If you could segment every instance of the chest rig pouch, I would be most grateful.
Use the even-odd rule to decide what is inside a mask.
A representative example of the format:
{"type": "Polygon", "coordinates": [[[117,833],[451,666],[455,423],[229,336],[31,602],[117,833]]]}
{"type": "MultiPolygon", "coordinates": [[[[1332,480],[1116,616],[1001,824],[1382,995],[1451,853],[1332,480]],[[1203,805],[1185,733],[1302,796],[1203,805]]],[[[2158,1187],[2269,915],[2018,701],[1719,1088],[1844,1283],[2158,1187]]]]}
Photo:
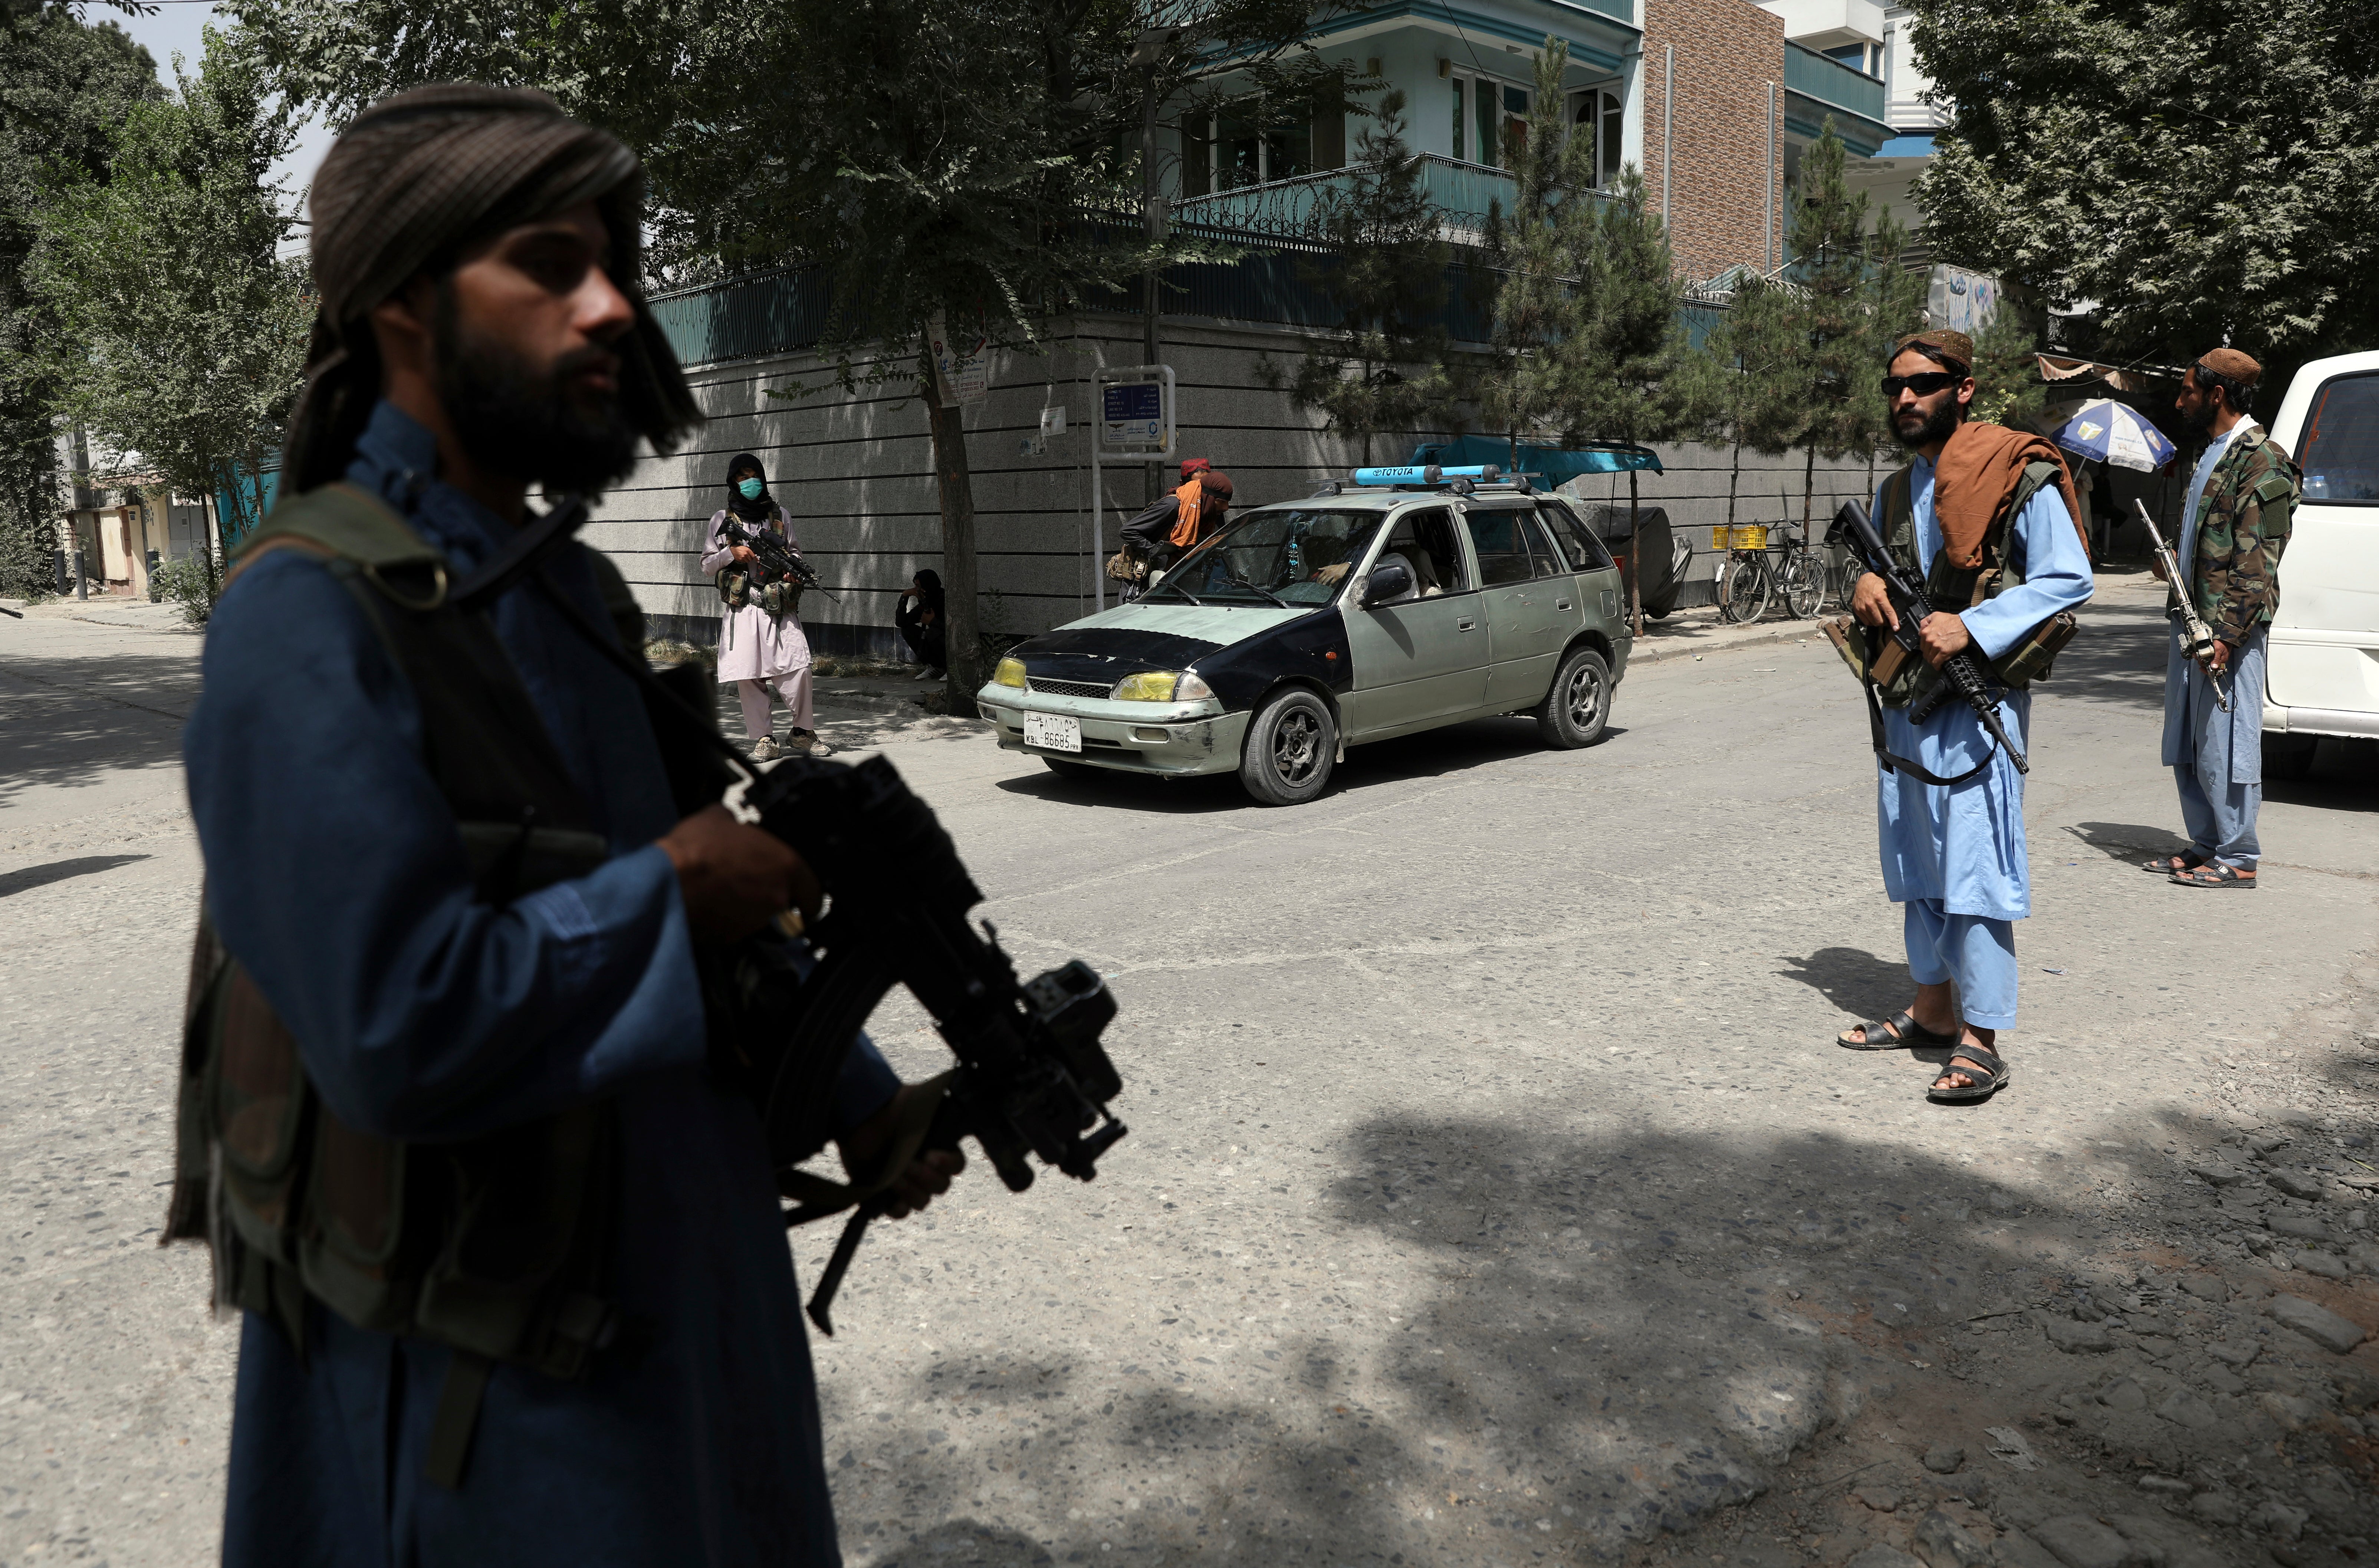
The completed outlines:
{"type": "MultiPolygon", "coordinates": [[[[433,1428],[427,1474],[443,1486],[458,1486],[480,1395],[495,1362],[513,1362],[562,1380],[580,1376],[592,1354],[620,1338],[623,1321],[604,1297],[618,1199],[616,1109],[607,1102],[577,1104],[549,1117],[452,1143],[405,1143],[346,1126],[309,1082],[297,1042],[202,912],[189,981],[178,1099],[176,1177],[163,1240],[205,1239],[213,1254],[216,1304],[268,1315],[304,1356],[308,1297],[359,1328],[429,1339],[455,1352],[433,1428]]],[[[242,566],[270,549],[296,549],[320,559],[356,602],[413,692],[422,718],[425,760],[455,818],[477,901],[494,906],[598,867],[609,852],[489,620],[449,604],[445,561],[372,496],[334,484],[284,502],[243,553],[242,566]]]]}
{"type": "MultiPolygon", "coordinates": [[[[1976,565],[1962,568],[1950,564],[1947,549],[1938,552],[1930,564],[1918,561],[1914,526],[1911,469],[1905,466],[1888,477],[1882,489],[1883,532],[1886,546],[1909,575],[1923,574],[1927,597],[1937,609],[1952,613],[1985,603],[2026,580],[2012,521],[2041,488],[2056,485],[2057,466],[2045,461],[2028,464],[1985,538],[1976,565]]],[[[2071,611],[2059,611],[2031,629],[1988,665],[1997,683],[2012,692],[2049,679],[2056,657],[2078,633],[2078,622],[2071,611]]],[[[1938,672],[1887,638],[1866,639],[1873,652],[1872,676],[1880,705],[1896,708],[1915,705],[1928,713],[1943,685],[1938,672]]]]}

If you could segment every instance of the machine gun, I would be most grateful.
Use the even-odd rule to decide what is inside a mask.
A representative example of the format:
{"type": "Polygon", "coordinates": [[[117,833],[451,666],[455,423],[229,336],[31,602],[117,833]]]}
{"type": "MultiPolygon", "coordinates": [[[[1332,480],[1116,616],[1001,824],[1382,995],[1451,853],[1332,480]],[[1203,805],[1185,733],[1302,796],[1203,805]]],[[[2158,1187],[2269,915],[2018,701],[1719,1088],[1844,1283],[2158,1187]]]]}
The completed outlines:
{"type": "MultiPolygon", "coordinates": [[[[729,811],[794,847],[829,892],[828,911],[803,934],[820,959],[813,970],[747,952],[737,957],[728,1045],[733,1059],[750,1066],[774,1157],[781,1168],[806,1152],[817,1108],[827,1103],[852,1039],[894,983],[907,986],[958,1059],[919,1148],[956,1149],[961,1137],[973,1137],[1006,1186],[1020,1193],[1036,1179],[1028,1153],[1081,1181],[1095,1178],[1097,1159],[1128,1131],[1106,1109],[1122,1081],[1098,1041],[1117,1007],[1096,971],[1078,959],[1022,983],[988,922],[979,935],[966,914],[982,898],[936,817],[880,756],[857,766],[795,758],[745,778],[725,792],[729,811]]],[[[808,1314],[829,1335],[831,1301],[866,1226],[890,1200],[833,1188],[842,1196],[788,1211],[789,1225],[856,1208],[816,1288],[808,1314]]],[[[803,1197],[829,1185],[811,1180],[791,1188],[803,1197]]]]}
{"type": "MultiPolygon", "coordinates": [[[[1875,529],[1863,504],[1853,499],[1839,508],[1826,537],[1829,547],[1844,542],[1867,571],[1883,581],[1898,621],[1889,633],[1909,657],[1922,657],[1919,626],[1935,612],[1922,584],[1902,570],[1875,529]]],[[[2028,760],[2009,738],[1987,690],[1986,667],[1970,646],[1944,660],[1938,668],[1943,683],[1935,699],[1912,711],[1912,722],[1922,722],[1940,698],[1953,692],[1966,701],[1991,739],[2007,752],[2019,774],[2028,773],[2028,760]]],[[[1898,761],[1882,751],[1880,717],[1876,718],[1877,751],[1890,764],[1898,761]]]]}
{"type": "Polygon", "coordinates": [[[2184,576],[2172,549],[2167,544],[2143,502],[2135,499],[2135,506],[2146,529],[2156,557],[2177,598],[2186,656],[2204,669],[2215,697],[2223,712],[2231,711],[2231,702],[2210,661],[2216,640],[2195,608],[2184,576]]]}
{"type": "Polygon", "coordinates": [[[816,590],[839,605],[839,599],[823,587],[818,574],[801,554],[791,549],[771,527],[748,527],[731,512],[722,521],[719,537],[731,545],[740,545],[752,550],[766,579],[791,583],[804,590],[816,590]]]}

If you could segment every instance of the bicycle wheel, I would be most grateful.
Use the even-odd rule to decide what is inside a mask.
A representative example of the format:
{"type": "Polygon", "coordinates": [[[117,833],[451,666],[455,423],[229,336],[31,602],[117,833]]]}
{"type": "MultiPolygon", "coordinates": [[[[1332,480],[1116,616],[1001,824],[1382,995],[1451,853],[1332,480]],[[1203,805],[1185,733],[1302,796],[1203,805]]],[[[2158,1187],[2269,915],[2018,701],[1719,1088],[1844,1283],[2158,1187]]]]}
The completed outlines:
{"type": "Polygon", "coordinates": [[[1781,573],[1785,606],[1792,617],[1805,619],[1815,616],[1822,608],[1827,596],[1829,578],[1826,562],[1813,551],[1804,549],[1793,552],[1787,560],[1781,573]]]}
{"type": "Polygon", "coordinates": [[[1769,573],[1764,554],[1745,554],[1734,555],[1731,560],[1721,585],[1721,606],[1727,621],[1745,624],[1757,621],[1767,610],[1770,590],[1769,573]]]}

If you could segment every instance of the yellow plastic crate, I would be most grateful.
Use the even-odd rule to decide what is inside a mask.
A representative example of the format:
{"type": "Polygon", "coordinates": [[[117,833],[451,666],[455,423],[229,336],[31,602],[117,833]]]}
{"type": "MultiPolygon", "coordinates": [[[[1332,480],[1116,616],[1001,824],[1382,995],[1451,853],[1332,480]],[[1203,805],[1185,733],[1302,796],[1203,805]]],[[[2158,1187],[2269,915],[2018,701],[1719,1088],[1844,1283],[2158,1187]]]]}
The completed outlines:
{"type": "Polygon", "coordinates": [[[1731,531],[1723,526],[1713,526],[1711,530],[1711,547],[1713,550],[1761,550],[1767,548],[1768,525],[1737,525],[1731,531]]]}

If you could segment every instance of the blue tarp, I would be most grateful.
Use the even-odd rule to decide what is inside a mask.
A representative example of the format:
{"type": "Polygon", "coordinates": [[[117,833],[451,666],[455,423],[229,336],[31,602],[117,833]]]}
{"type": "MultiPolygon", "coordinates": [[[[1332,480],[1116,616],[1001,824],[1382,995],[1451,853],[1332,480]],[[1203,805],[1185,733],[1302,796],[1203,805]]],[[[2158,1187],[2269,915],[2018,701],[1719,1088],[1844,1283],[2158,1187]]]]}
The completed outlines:
{"type": "MultiPolygon", "coordinates": [[[[1526,444],[1518,445],[1518,472],[1540,476],[1549,488],[1581,476],[1644,470],[1664,472],[1658,457],[1649,448],[1614,442],[1576,450],[1558,450],[1526,444]]],[[[1416,447],[1412,462],[1417,464],[1435,464],[1443,466],[1491,464],[1510,471],[1513,448],[1504,439],[1470,434],[1452,441],[1416,447]]]]}

